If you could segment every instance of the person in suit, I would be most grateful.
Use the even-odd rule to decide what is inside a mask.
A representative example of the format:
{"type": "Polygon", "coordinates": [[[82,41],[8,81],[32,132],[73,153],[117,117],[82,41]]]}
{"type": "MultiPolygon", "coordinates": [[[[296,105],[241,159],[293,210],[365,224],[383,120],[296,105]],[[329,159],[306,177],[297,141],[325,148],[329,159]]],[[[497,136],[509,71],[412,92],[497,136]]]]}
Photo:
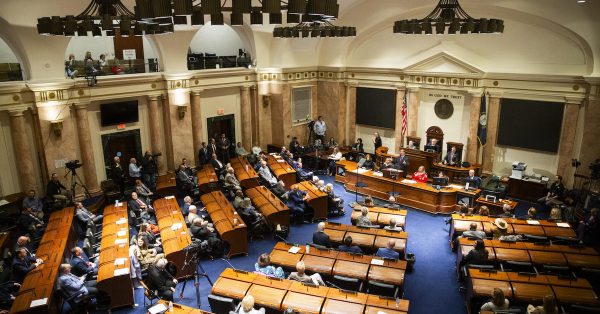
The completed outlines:
{"type": "Polygon", "coordinates": [[[160,298],[167,301],[173,301],[173,293],[175,292],[178,281],[167,271],[166,267],[168,263],[165,258],[160,258],[152,265],[148,269],[148,278],[149,288],[157,290],[160,298]]]}
{"type": "Polygon", "coordinates": [[[297,137],[294,136],[289,144],[289,149],[294,155],[298,155],[301,153],[302,149],[302,147],[299,142],[297,138],[297,137]]]}
{"type": "Polygon", "coordinates": [[[352,150],[356,151],[360,153],[363,153],[364,151],[363,142],[362,138],[358,138],[356,141],[356,143],[352,145],[352,150]]]}
{"type": "Polygon", "coordinates": [[[220,256],[222,248],[222,243],[215,232],[215,229],[207,221],[200,218],[194,218],[190,228],[190,232],[193,237],[202,241],[206,241],[208,245],[208,251],[214,256],[220,256]]]}
{"type": "Polygon", "coordinates": [[[220,158],[224,163],[228,163],[230,159],[229,151],[231,144],[230,140],[228,139],[224,133],[222,133],[218,144],[219,148],[220,158]]]}
{"type": "Polygon", "coordinates": [[[35,254],[32,251],[30,244],[31,241],[29,237],[25,236],[20,236],[17,240],[14,246],[13,252],[17,252],[20,249],[24,249],[26,252],[27,257],[30,257],[35,258],[35,254]]]}
{"type": "Polygon", "coordinates": [[[19,283],[22,283],[27,274],[34,269],[40,265],[43,264],[43,260],[41,259],[28,256],[27,251],[23,248],[16,250],[13,260],[12,269],[12,280],[19,283]]]}
{"type": "Polygon", "coordinates": [[[227,167],[226,169],[226,173],[224,181],[224,185],[226,188],[235,189],[233,190],[241,189],[240,183],[237,178],[236,178],[234,169],[231,167],[227,167]]]}
{"type": "Polygon", "coordinates": [[[373,140],[374,146],[374,153],[376,153],[377,149],[382,146],[382,140],[378,132],[375,132],[374,135],[375,136],[373,140]]]}
{"type": "Polygon", "coordinates": [[[389,239],[386,247],[384,248],[379,248],[376,253],[375,255],[379,257],[397,260],[399,259],[399,253],[394,250],[396,243],[395,239],[389,239]]]}
{"type": "Polygon", "coordinates": [[[305,211],[305,202],[308,197],[306,193],[299,189],[298,185],[294,185],[292,189],[288,194],[288,206],[292,214],[296,221],[302,221],[304,217],[305,211]]]}
{"type": "Polygon", "coordinates": [[[351,236],[346,236],[343,241],[343,244],[338,247],[339,252],[347,252],[351,253],[362,254],[363,252],[360,248],[360,247],[356,245],[351,245],[353,244],[353,240],[351,236]]]}
{"type": "Polygon", "coordinates": [[[76,209],[75,218],[81,223],[85,225],[87,225],[87,224],[90,220],[94,222],[94,224],[99,224],[103,219],[103,215],[95,215],[85,208],[81,202],[77,202],[75,203],[76,209]]]}
{"type": "Polygon", "coordinates": [[[469,231],[464,231],[461,236],[464,238],[474,238],[483,240],[486,236],[485,232],[481,230],[477,230],[478,225],[474,222],[472,222],[469,227],[469,231]]]}
{"type": "Polygon", "coordinates": [[[42,235],[45,228],[44,222],[37,217],[31,208],[24,208],[21,212],[21,214],[17,220],[17,227],[19,231],[20,235],[24,235],[28,234],[34,238],[38,238],[42,235]]]}
{"type": "Polygon", "coordinates": [[[452,166],[456,166],[460,164],[459,156],[456,151],[456,147],[455,146],[451,146],[451,150],[448,152],[447,153],[443,161],[443,164],[452,166]]]}
{"type": "Polygon", "coordinates": [[[218,154],[218,152],[219,152],[217,147],[216,140],[213,138],[210,139],[210,143],[208,146],[208,156],[211,156],[209,157],[214,158],[213,156],[218,154]]]}
{"type": "Polygon", "coordinates": [[[201,167],[209,162],[210,160],[211,155],[209,154],[209,150],[207,146],[206,142],[202,142],[201,147],[198,152],[198,158],[200,167],[201,167]]]}
{"type": "Polygon", "coordinates": [[[436,138],[432,138],[429,143],[428,146],[432,146],[430,147],[437,153],[441,151],[440,147],[436,138]]]}
{"type": "Polygon", "coordinates": [[[481,178],[475,175],[475,170],[471,169],[470,171],[469,169],[469,173],[468,177],[465,178],[465,183],[468,182],[470,188],[474,188],[476,189],[480,187],[481,183],[481,178]]]}
{"type": "Polygon", "coordinates": [[[70,264],[72,268],[71,271],[73,274],[79,277],[86,275],[97,275],[98,271],[96,264],[91,262],[84,259],[83,250],[79,247],[74,247],[71,251],[72,255],[71,256],[70,264]]]}
{"type": "Polygon", "coordinates": [[[59,267],[59,286],[67,295],[71,296],[80,293],[80,295],[75,299],[80,300],[89,296],[93,296],[97,295],[98,291],[96,287],[97,284],[95,280],[85,281],[81,278],[71,273],[71,265],[67,264],[61,264],[59,267]]]}
{"type": "Polygon", "coordinates": [[[368,170],[374,170],[375,168],[375,164],[373,160],[372,159],[371,154],[366,154],[365,156],[365,160],[361,168],[368,170]]]}
{"type": "Polygon", "coordinates": [[[143,158],[141,162],[142,182],[147,186],[150,191],[155,191],[156,189],[157,163],[156,162],[155,157],[150,151],[146,151],[143,158]]]}
{"type": "Polygon", "coordinates": [[[330,236],[325,233],[324,234],[325,224],[324,222],[320,222],[317,226],[317,231],[313,233],[313,238],[312,242],[315,244],[320,245],[326,247],[331,247],[331,242],[329,237],[330,236]]]}
{"type": "Polygon", "coordinates": [[[216,154],[212,154],[211,164],[214,168],[216,173],[218,176],[222,175],[225,171],[225,164],[218,159],[216,154]]]}
{"type": "Polygon", "coordinates": [[[261,164],[261,166],[258,171],[259,175],[266,181],[267,181],[270,186],[277,184],[277,178],[274,177],[267,165],[267,162],[263,160],[260,164],[261,164]]]}
{"type": "Polygon", "coordinates": [[[121,193],[121,197],[125,195],[124,190],[125,192],[125,173],[120,163],[120,158],[117,156],[115,156],[113,162],[111,166],[111,177],[114,183],[118,186],[121,193]]]}
{"type": "Polygon", "coordinates": [[[189,208],[192,204],[193,201],[191,197],[189,196],[185,196],[184,199],[184,203],[182,207],[181,208],[182,213],[184,217],[188,215],[189,213],[189,208]]]}
{"type": "Polygon", "coordinates": [[[488,263],[488,259],[489,253],[486,249],[483,240],[476,240],[474,247],[460,262],[460,267],[471,264],[475,264],[479,265],[488,263]]]}
{"type": "Polygon", "coordinates": [[[404,149],[400,149],[399,154],[399,155],[395,160],[394,165],[395,163],[395,168],[399,170],[406,171],[409,165],[409,160],[408,156],[406,156],[404,149]]]}

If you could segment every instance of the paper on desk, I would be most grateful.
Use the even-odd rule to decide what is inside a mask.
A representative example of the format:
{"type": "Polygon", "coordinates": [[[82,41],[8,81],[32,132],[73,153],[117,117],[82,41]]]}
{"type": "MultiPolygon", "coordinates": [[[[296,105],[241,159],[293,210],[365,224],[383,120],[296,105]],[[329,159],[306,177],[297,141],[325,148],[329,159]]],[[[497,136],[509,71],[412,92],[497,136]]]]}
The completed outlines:
{"type": "Polygon", "coordinates": [[[115,244],[123,244],[127,243],[127,239],[116,239],[115,242],[115,244]]]}
{"type": "Polygon", "coordinates": [[[124,265],[127,259],[125,258],[117,258],[116,260],[115,258],[114,265],[120,266],[118,265],[124,265]]]}
{"type": "Polygon", "coordinates": [[[277,162],[280,163],[285,163],[286,161],[282,159],[277,159],[277,162]]]}
{"type": "Polygon", "coordinates": [[[117,225],[124,224],[128,221],[125,219],[120,219],[115,222],[117,225]]]}
{"type": "Polygon", "coordinates": [[[377,259],[374,258],[371,260],[371,264],[373,265],[377,265],[381,266],[384,265],[384,260],[377,259]]]}
{"type": "Polygon", "coordinates": [[[452,184],[448,186],[452,187],[450,188],[459,189],[463,189],[464,187],[460,185],[452,184]]]}
{"type": "Polygon", "coordinates": [[[387,314],[387,312],[382,311],[378,311],[377,314],[387,314]]]}
{"type": "Polygon", "coordinates": [[[571,226],[568,223],[561,222],[557,223],[558,228],[559,227],[568,228],[571,226]]]}
{"type": "Polygon", "coordinates": [[[527,223],[533,225],[540,225],[540,222],[536,220],[527,220],[527,223]]]}
{"type": "Polygon", "coordinates": [[[416,183],[416,181],[408,179],[403,179],[401,182],[403,183],[412,184],[416,183]]]}
{"type": "Polygon", "coordinates": [[[375,176],[379,177],[383,177],[383,173],[381,172],[373,172],[372,174],[375,176]]]}
{"type": "Polygon", "coordinates": [[[30,307],[34,307],[43,305],[47,304],[48,298],[41,298],[43,299],[32,300],[30,304],[30,307]]]}
{"type": "Polygon", "coordinates": [[[175,225],[174,223],[171,227],[171,230],[178,230],[182,228],[182,223],[177,223],[175,225]]]}
{"type": "Polygon", "coordinates": [[[118,276],[129,274],[129,268],[118,268],[120,269],[115,269],[114,271],[114,275],[115,277],[118,276]]]}
{"type": "Polygon", "coordinates": [[[173,196],[168,196],[164,198],[167,200],[176,198],[173,196]]]}
{"type": "Polygon", "coordinates": [[[122,230],[117,232],[117,236],[120,237],[126,236],[126,231],[122,230]]]}
{"type": "Polygon", "coordinates": [[[293,246],[287,251],[290,253],[295,254],[299,252],[300,251],[300,247],[294,246],[293,246]]]}
{"type": "Polygon", "coordinates": [[[159,303],[154,306],[148,309],[148,313],[153,314],[158,314],[163,313],[167,311],[167,307],[163,304],[161,303],[159,303]]]}

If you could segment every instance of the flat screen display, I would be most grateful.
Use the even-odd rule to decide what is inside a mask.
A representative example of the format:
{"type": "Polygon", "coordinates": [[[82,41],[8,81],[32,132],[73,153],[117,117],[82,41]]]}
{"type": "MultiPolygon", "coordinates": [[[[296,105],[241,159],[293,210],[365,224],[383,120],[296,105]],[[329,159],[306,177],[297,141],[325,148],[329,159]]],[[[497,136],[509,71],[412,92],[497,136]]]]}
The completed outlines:
{"type": "Polygon", "coordinates": [[[392,89],[382,89],[358,87],[356,94],[356,123],[358,124],[390,129],[395,129],[396,109],[396,90],[392,89]]]}
{"type": "Polygon", "coordinates": [[[139,101],[135,100],[133,101],[120,102],[103,104],[100,105],[101,117],[101,126],[107,126],[116,125],[124,123],[131,123],[139,121],[138,102],[139,101]]]}

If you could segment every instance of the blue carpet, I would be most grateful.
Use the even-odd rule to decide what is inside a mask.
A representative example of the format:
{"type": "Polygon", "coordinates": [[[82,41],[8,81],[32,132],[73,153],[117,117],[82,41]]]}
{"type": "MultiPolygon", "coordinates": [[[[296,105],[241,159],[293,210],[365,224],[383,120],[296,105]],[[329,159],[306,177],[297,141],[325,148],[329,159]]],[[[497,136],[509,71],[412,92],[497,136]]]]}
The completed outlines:
{"type": "MultiPolygon", "coordinates": [[[[438,216],[425,213],[417,210],[409,209],[406,222],[406,229],[409,234],[406,252],[415,253],[416,261],[413,271],[405,275],[404,292],[404,299],[410,300],[410,314],[444,313],[459,314],[466,313],[462,294],[458,290],[459,286],[455,270],[455,255],[451,251],[449,247],[448,225],[444,223],[445,216],[438,216]]],[[[236,269],[253,270],[255,262],[260,254],[271,251],[277,240],[268,238],[249,242],[249,255],[232,257],[229,261],[236,269]]],[[[316,228],[316,224],[293,225],[287,238],[289,242],[302,244],[312,241],[312,234],[316,228]]],[[[202,260],[201,265],[214,283],[225,268],[230,267],[227,261],[218,259],[216,260],[202,260]]],[[[176,297],[175,302],[189,306],[196,307],[196,296],[193,282],[189,281],[185,289],[183,300],[176,297]]],[[[143,290],[137,289],[135,294],[138,307],[116,310],[115,313],[131,313],[140,314],[147,313],[143,305],[143,290]]],[[[211,286],[206,278],[201,277],[200,282],[201,309],[210,311],[207,297],[211,290],[211,286]]],[[[325,177],[326,183],[334,183],[335,192],[343,198],[347,204],[355,200],[355,195],[344,190],[343,185],[333,182],[333,177],[325,177]]],[[[525,214],[530,206],[535,206],[538,210],[538,214],[542,217],[547,217],[548,211],[539,205],[520,201],[515,214],[519,216],[525,214]]],[[[350,211],[346,205],[347,212],[343,217],[330,218],[330,221],[350,224],[350,211]]],[[[179,284],[176,296],[181,292],[183,284],[179,284]]]]}

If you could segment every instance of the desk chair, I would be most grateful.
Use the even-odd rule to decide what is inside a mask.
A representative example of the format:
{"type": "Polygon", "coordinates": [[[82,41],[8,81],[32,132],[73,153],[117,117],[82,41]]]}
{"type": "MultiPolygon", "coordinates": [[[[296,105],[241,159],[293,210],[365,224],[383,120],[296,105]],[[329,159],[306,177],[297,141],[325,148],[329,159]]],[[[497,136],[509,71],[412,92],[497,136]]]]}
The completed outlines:
{"type": "Polygon", "coordinates": [[[367,282],[367,293],[377,295],[395,298],[399,297],[399,288],[400,287],[389,284],[382,283],[377,281],[372,281],[372,280],[367,282]]]}
{"type": "Polygon", "coordinates": [[[148,286],[143,282],[145,281],[141,280],[139,281],[144,291],[144,296],[143,300],[145,308],[147,305],[147,299],[149,302],[151,307],[153,305],[153,301],[156,300],[160,300],[160,298],[157,291],[148,288],[148,286]]]}
{"type": "Polygon", "coordinates": [[[472,264],[471,264],[470,264],[462,267],[461,272],[462,276],[461,280],[468,278],[468,269],[471,268],[478,269],[484,271],[496,272],[493,265],[472,264]]]}
{"type": "Polygon", "coordinates": [[[552,243],[557,244],[576,245],[580,244],[579,243],[579,239],[575,238],[566,237],[560,236],[555,236],[557,237],[552,237],[552,243]]]}
{"type": "Polygon", "coordinates": [[[542,269],[541,273],[544,274],[556,275],[560,277],[562,276],[570,278],[577,278],[574,272],[567,266],[544,265],[543,266],[542,264],[542,269]]]}
{"type": "Polygon", "coordinates": [[[209,304],[212,312],[217,313],[229,313],[229,311],[234,311],[236,310],[236,306],[234,300],[230,298],[209,294],[208,297],[209,304]]]}
{"type": "Polygon", "coordinates": [[[563,307],[563,312],[567,313],[570,314],[589,314],[600,313],[600,308],[596,307],[590,307],[579,305],[577,305],[573,304],[568,307],[568,311],[566,312],[565,311],[563,307]]]}
{"type": "Polygon", "coordinates": [[[363,286],[361,280],[356,278],[352,278],[336,275],[334,275],[332,280],[335,285],[340,288],[344,290],[355,291],[361,291],[363,286]]]}
{"type": "Polygon", "coordinates": [[[84,299],[79,302],[76,300],[84,294],[81,290],[69,296],[68,293],[62,289],[57,284],[56,291],[59,296],[61,296],[62,300],[60,311],[59,313],[63,313],[65,302],[69,305],[70,309],[70,313],[79,313],[85,311],[88,301],[84,299]]]}
{"type": "Polygon", "coordinates": [[[502,271],[526,272],[529,273],[538,273],[538,272],[534,265],[530,262],[510,261],[502,261],[500,264],[502,271]]]}

